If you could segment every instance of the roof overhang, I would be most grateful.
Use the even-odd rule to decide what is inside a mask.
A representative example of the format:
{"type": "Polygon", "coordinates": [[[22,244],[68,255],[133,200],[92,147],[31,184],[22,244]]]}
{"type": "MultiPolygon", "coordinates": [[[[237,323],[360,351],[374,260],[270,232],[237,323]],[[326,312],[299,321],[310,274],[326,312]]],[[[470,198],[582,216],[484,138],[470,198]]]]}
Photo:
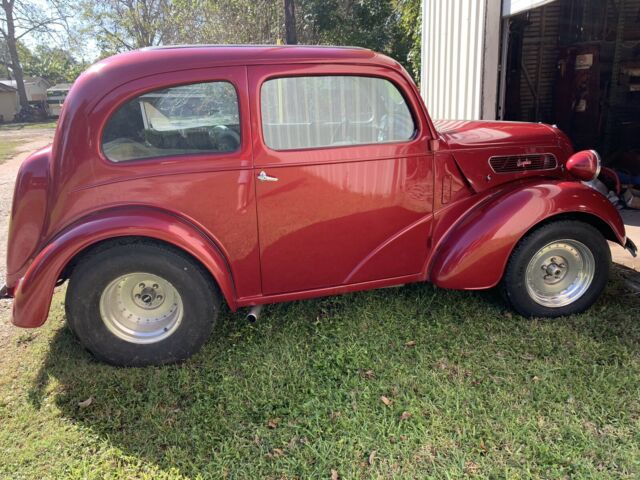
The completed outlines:
{"type": "Polygon", "coordinates": [[[17,92],[17,89],[11,86],[0,82],[0,92],[17,92]]]}
{"type": "Polygon", "coordinates": [[[502,17],[509,17],[523,12],[529,10],[540,7],[553,2],[554,0],[504,0],[502,6],[502,17]]]}

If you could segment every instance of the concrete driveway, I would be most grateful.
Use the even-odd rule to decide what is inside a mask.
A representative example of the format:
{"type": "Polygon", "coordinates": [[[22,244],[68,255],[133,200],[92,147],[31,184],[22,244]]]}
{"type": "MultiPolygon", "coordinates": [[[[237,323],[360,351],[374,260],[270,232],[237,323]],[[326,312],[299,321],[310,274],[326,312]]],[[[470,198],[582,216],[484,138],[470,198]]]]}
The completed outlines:
{"type": "MultiPolygon", "coordinates": [[[[621,211],[621,214],[625,223],[626,235],[640,248],[640,210],[634,210],[626,209],[621,211]]],[[[620,246],[610,242],[612,257],[614,262],[625,266],[640,272],[640,255],[637,257],[632,257],[629,252],[620,246]]]]}

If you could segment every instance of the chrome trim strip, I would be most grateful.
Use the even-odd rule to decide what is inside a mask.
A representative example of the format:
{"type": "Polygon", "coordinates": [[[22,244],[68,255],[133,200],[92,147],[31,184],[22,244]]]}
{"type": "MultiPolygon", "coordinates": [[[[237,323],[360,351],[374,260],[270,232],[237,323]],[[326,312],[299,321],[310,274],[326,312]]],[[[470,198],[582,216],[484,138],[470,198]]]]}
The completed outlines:
{"type": "Polygon", "coordinates": [[[596,156],[597,162],[597,167],[596,172],[592,180],[594,180],[598,178],[601,171],[602,161],[602,160],[599,154],[596,150],[592,149],[589,151],[591,152],[596,156]]]}

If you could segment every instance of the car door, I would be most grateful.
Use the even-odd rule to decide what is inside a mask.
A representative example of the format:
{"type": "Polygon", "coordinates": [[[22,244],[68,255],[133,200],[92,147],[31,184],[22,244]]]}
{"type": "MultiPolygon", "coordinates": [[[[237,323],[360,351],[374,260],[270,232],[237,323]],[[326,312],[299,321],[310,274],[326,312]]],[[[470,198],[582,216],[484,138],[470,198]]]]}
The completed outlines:
{"type": "Polygon", "coordinates": [[[90,175],[101,180],[97,184],[71,192],[53,218],[54,222],[65,223],[65,217],[72,221],[95,204],[116,205],[144,205],[172,212],[186,219],[215,242],[233,274],[235,293],[239,298],[260,295],[261,289],[252,154],[252,142],[249,123],[250,114],[247,86],[247,72],[245,66],[230,66],[174,71],[143,78],[115,88],[96,107],[96,113],[88,118],[92,129],[99,130],[105,112],[110,112],[97,150],[103,161],[85,162],[93,168],[78,169],[78,174],[90,175]]]}
{"type": "Polygon", "coordinates": [[[429,134],[424,114],[414,96],[403,94],[410,85],[401,74],[385,68],[357,66],[337,65],[250,66],[249,83],[254,151],[254,168],[263,294],[274,294],[323,288],[414,275],[422,270],[427,256],[433,206],[433,157],[428,148],[429,134]]]}

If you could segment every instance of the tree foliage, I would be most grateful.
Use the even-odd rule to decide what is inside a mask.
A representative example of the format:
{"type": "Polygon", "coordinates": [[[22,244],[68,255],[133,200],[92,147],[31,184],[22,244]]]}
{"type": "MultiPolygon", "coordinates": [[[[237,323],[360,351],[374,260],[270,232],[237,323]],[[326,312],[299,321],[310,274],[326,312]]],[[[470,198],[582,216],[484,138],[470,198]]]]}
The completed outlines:
{"type": "Polygon", "coordinates": [[[38,45],[31,51],[22,46],[20,55],[22,59],[22,64],[25,75],[30,76],[38,76],[43,78],[53,85],[57,83],[72,83],[78,75],[89,66],[86,62],[77,60],[68,50],[58,47],[53,47],[46,45],[38,45]]]}
{"type": "Polygon", "coordinates": [[[16,81],[20,104],[24,107],[28,105],[23,76],[23,70],[18,47],[21,40],[28,36],[39,38],[43,37],[54,38],[59,36],[63,31],[68,30],[68,20],[70,16],[70,0],[48,0],[44,6],[35,2],[27,0],[0,0],[0,38],[2,38],[6,54],[2,57],[3,64],[7,71],[16,81]]]}
{"type": "Polygon", "coordinates": [[[421,66],[421,51],[422,29],[422,9],[421,0],[395,0],[395,8],[399,16],[399,24],[403,40],[407,45],[406,59],[403,59],[403,63],[412,74],[416,80],[420,80],[421,66]]]}
{"type": "MultiPolygon", "coordinates": [[[[418,80],[420,71],[420,0],[49,0],[45,9],[40,3],[27,0],[1,0],[3,8],[11,3],[15,16],[14,38],[15,51],[13,57],[18,58],[25,75],[43,77],[53,83],[72,81],[88,65],[80,59],[83,42],[71,43],[76,38],[70,35],[70,11],[80,11],[84,35],[98,48],[100,57],[144,47],[172,44],[274,44],[287,39],[286,24],[295,26],[295,38],[289,28],[289,39],[296,38],[302,44],[348,45],[365,47],[382,52],[398,60],[418,80]],[[286,19],[286,6],[294,3],[295,17],[286,19]],[[27,37],[41,40],[29,49],[22,40],[27,37]],[[65,37],[65,41],[43,42],[56,35],[65,37]]],[[[0,75],[17,76],[6,36],[7,20],[0,10],[0,28],[5,30],[0,37],[0,75]]]]}
{"type": "Polygon", "coordinates": [[[420,48],[420,0],[107,0],[101,1],[83,0],[85,18],[103,56],[121,51],[157,45],[177,43],[242,44],[274,44],[286,40],[286,5],[293,3],[295,7],[295,36],[299,43],[361,46],[388,54],[399,61],[417,78],[419,74],[420,48]]]}
{"type": "Polygon", "coordinates": [[[404,65],[416,79],[419,75],[420,27],[419,23],[421,6],[420,0],[303,0],[299,0],[304,13],[302,29],[304,37],[312,43],[359,46],[382,52],[394,58],[404,65]],[[413,59],[417,50],[417,58],[413,59]]]}
{"type": "Polygon", "coordinates": [[[83,0],[82,5],[83,16],[88,25],[88,33],[93,36],[103,55],[113,54],[124,51],[166,44],[174,42],[180,29],[181,14],[189,11],[191,1],[178,2],[170,0],[83,0]]]}

